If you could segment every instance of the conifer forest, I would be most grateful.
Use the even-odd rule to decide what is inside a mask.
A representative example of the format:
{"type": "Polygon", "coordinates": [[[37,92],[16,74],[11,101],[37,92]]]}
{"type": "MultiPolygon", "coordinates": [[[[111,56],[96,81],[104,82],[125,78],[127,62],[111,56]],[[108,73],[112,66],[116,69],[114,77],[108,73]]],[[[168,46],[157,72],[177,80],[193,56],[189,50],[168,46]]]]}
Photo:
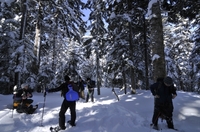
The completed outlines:
{"type": "Polygon", "coordinates": [[[126,89],[131,89],[133,95],[137,93],[137,89],[144,89],[149,90],[149,86],[156,81],[157,78],[168,76],[172,77],[177,90],[196,92],[200,93],[200,0],[5,0],[0,0],[0,85],[0,94],[11,94],[13,86],[17,85],[18,89],[22,83],[28,83],[31,88],[35,91],[40,92],[44,87],[53,88],[60,85],[64,80],[64,75],[69,75],[72,81],[78,81],[80,77],[84,80],[89,77],[96,82],[97,91],[99,95],[101,86],[113,88],[116,87],[123,88],[126,95],[126,89]]]}

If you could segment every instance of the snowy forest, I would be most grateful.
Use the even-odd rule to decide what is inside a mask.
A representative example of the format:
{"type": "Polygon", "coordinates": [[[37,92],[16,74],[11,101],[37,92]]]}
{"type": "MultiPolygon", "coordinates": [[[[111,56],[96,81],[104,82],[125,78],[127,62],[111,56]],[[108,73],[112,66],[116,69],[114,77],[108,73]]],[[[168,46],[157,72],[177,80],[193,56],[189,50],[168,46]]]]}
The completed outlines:
{"type": "Polygon", "coordinates": [[[20,86],[23,83],[28,83],[33,90],[40,92],[43,87],[54,88],[64,81],[63,78],[67,73],[75,82],[80,77],[84,80],[89,77],[96,81],[98,92],[100,95],[100,87],[104,86],[124,88],[125,94],[127,89],[131,89],[133,94],[139,89],[149,89],[149,85],[156,81],[156,78],[168,75],[172,77],[177,90],[196,92],[200,92],[200,0],[0,0],[0,65],[0,94],[10,94],[14,85],[20,86]]]}

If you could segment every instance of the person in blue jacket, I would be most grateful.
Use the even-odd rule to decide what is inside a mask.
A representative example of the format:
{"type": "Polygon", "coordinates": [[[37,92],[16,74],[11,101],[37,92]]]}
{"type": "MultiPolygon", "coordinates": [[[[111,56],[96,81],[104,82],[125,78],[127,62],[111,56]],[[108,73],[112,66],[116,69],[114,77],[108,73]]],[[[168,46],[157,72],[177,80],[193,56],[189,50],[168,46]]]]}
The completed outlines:
{"type": "Polygon", "coordinates": [[[177,96],[176,89],[173,84],[173,81],[171,77],[168,76],[163,79],[164,78],[158,78],[156,83],[152,84],[150,87],[151,92],[153,95],[155,99],[154,106],[154,111],[152,119],[152,124],[154,128],[154,129],[158,129],[158,119],[161,115],[166,121],[169,129],[174,129],[173,118],[172,120],[173,114],[173,108],[174,110],[172,99],[173,99],[177,96]]]}

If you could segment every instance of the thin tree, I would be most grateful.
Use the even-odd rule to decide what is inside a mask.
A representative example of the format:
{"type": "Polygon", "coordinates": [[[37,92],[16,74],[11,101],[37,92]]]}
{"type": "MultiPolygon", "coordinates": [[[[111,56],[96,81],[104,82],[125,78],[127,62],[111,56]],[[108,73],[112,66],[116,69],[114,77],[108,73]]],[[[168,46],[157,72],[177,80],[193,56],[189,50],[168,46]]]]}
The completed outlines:
{"type": "Polygon", "coordinates": [[[41,11],[40,12],[41,8],[41,5],[40,0],[39,0],[38,4],[39,8],[38,11],[38,15],[36,16],[38,16],[36,20],[36,31],[35,38],[34,49],[34,53],[36,57],[36,60],[34,60],[33,68],[34,70],[32,71],[36,74],[37,74],[39,70],[40,60],[40,52],[41,40],[40,35],[41,37],[41,21],[40,23],[41,19],[40,21],[41,11]]]}
{"type": "MultiPolygon", "coordinates": [[[[23,40],[24,38],[26,25],[27,15],[27,1],[26,0],[22,0],[22,17],[21,24],[20,35],[19,40],[23,40]]],[[[21,77],[20,72],[16,72],[15,75],[15,80],[14,84],[17,85],[18,85],[19,88],[20,83],[20,79],[21,77]]],[[[19,55],[17,56],[16,65],[19,65],[21,63],[19,59],[19,55]]]]}

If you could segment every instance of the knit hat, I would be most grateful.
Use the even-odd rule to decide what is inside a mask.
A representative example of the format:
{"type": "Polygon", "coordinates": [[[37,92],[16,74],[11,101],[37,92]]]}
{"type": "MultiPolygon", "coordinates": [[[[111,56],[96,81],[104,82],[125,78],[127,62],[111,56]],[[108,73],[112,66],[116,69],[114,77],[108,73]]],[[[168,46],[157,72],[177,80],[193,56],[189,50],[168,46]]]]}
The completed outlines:
{"type": "Polygon", "coordinates": [[[167,86],[171,86],[173,83],[173,81],[171,77],[168,76],[164,78],[164,82],[167,86]]]}
{"type": "Polygon", "coordinates": [[[28,86],[29,85],[25,83],[24,82],[21,86],[22,89],[28,86]]]}
{"type": "Polygon", "coordinates": [[[65,78],[64,76],[65,81],[70,81],[70,77],[66,75],[65,78]]]}

